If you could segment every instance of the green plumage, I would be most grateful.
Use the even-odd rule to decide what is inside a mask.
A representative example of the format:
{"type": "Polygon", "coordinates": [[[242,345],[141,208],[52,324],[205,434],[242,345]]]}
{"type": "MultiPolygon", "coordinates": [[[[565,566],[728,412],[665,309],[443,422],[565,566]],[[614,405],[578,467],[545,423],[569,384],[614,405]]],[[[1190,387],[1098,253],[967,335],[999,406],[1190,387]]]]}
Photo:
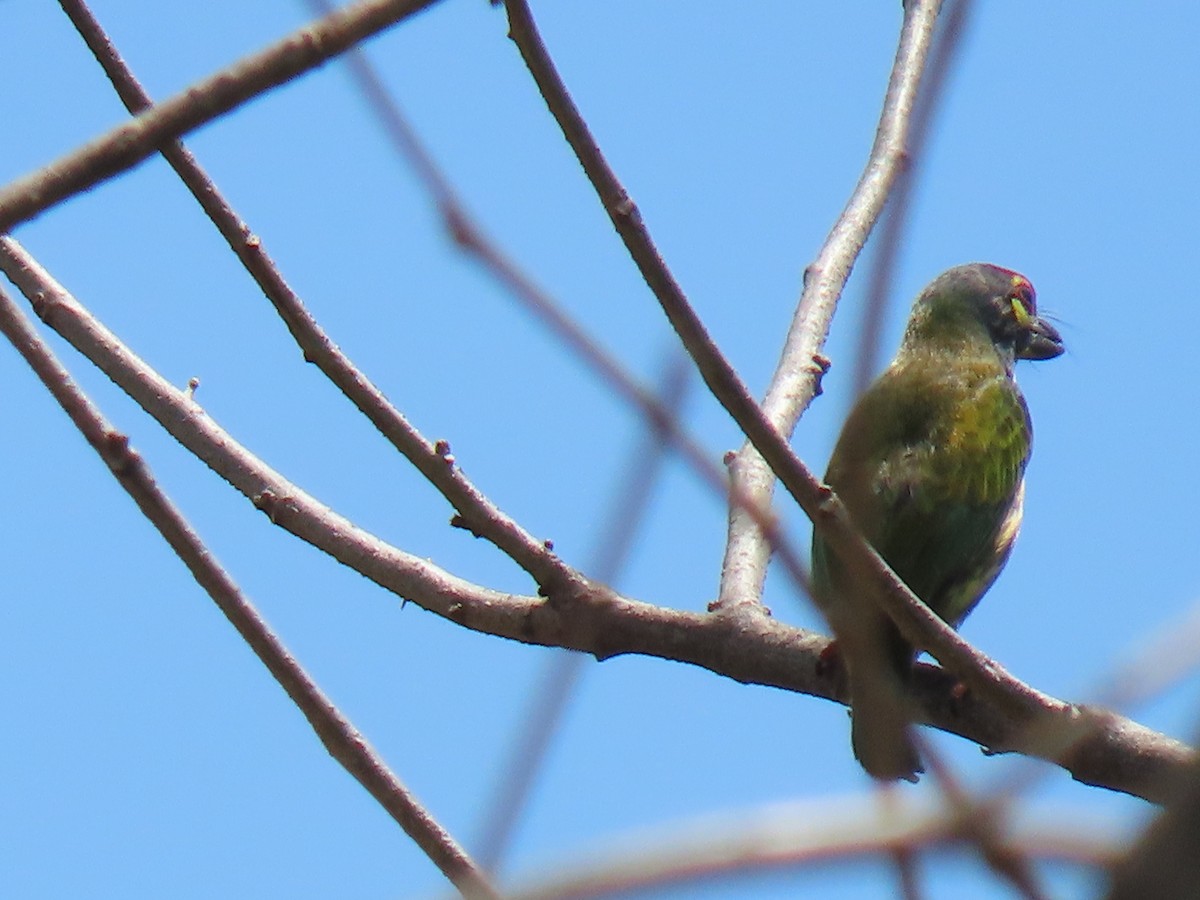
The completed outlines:
{"type": "MultiPolygon", "coordinates": [[[[826,480],[846,506],[857,527],[914,593],[951,625],[957,626],[990,586],[1008,558],[1020,524],[1024,471],[1030,455],[1032,435],[1029,413],[1011,372],[1016,359],[1049,359],[1062,353],[1061,337],[1037,315],[1033,286],[1020,275],[994,266],[977,264],[953,268],[934,281],[917,299],[897,358],[852,408],[829,463],[826,480]]],[[[916,653],[872,599],[856,588],[854,577],[818,536],[813,539],[813,574],[817,598],[832,624],[848,669],[853,716],[852,735],[855,755],[875,777],[914,779],[921,766],[911,741],[904,685],[916,653]]]]}

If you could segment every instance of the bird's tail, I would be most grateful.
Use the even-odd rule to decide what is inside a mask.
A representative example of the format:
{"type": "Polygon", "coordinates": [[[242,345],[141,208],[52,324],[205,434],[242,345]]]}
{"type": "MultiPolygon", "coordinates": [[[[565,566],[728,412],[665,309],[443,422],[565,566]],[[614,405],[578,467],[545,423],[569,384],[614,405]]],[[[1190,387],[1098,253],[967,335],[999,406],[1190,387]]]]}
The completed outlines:
{"type": "Polygon", "coordinates": [[[854,754],[868,774],[880,780],[905,780],[915,783],[923,768],[912,736],[911,701],[906,692],[904,674],[911,666],[911,651],[906,651],[902,669],[898,665],[896,648],[887,646],[887,626],[871,629],[874,646],[849,655],[846,661],[852,711],[852,743],[854,754]]]}

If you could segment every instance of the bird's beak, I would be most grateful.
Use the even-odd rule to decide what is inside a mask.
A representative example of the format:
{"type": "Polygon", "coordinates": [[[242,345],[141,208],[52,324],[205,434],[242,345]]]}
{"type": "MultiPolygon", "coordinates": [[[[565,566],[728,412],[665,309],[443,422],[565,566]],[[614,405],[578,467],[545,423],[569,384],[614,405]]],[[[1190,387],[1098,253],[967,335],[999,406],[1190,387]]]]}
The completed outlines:
{"type": "Polygon", "coordinates": [[[1034,317],[1029,321],[1027,326],[1018,339],[1016,347],[1016,358],[1026,360],[1048,360],[1061,355],[1064,351],[1063,341],[1057,329],[1040,317],[1034,317]]]}

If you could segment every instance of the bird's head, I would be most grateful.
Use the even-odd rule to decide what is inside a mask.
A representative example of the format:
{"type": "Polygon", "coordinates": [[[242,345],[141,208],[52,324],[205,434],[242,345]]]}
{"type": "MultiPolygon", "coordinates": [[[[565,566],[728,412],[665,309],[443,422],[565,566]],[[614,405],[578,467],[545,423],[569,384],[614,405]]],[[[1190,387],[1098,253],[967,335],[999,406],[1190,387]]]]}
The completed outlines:
{"type": "Polygon", "coordinates": [[[1062,338],[1054,327],[1038,315],[1034,288],[1027,278],[1013,271],[989,264],[975,263],[949,269],[932,282],[917,299],[910,317],[904,341],[906,346],[959,345],[986,340],[994,346],[1009,367],[1016,359],[1039,360],[1051,359],[1065,352],[1062,338]]]}

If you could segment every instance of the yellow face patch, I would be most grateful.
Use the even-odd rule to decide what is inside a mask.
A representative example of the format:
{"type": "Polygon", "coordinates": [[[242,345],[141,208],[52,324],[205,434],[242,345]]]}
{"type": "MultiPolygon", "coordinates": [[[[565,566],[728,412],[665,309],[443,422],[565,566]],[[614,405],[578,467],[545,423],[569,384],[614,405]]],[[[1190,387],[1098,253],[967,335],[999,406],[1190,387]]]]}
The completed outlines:
{"type": "Polygon", "coordinates": [[[1019,296],[1012,296],[1010,301],[1015,321],[1022,328],[1028,328],[1032,318],[1027,310],[1023,301],[1019,296]]]}
{"type": "Polygon", "coordinates": [[[1027,328],[1033,319],[1035,307],[1034,290],[1030,282],[1021,275],[1014,274],[1011,279],[1012,288],[1009,295],[1009,299],[1014,319],[1021,329],[1027,328]]]}

